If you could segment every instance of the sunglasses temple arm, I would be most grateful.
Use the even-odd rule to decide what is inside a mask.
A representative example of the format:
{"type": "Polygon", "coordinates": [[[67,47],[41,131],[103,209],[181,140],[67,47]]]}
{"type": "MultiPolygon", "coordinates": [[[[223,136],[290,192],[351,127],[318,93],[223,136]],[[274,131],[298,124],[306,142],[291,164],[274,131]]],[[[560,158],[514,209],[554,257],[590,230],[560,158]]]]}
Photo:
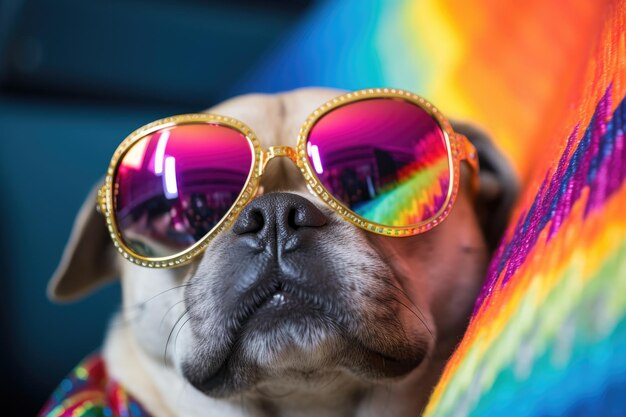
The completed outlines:
{"type": "Polygon", "coordinates": [[[98,189],[96,197],[96,207],[95,207],[97,212],[104,216],[106,212],[106,198],[105,200],[106,192],[106,187],[104,184],[102,187],[98,189]]]}
{"type": "Polygon", "coordinates": [[[479,188],[479,163],[478,154],[475,147],[466,136],[457,133],[456,136],[457,144],[459,151],[459,158],[461,161],[465,160],[468,164],[472,171],[471,186],[473,193],[476,194],[479,188]]]}

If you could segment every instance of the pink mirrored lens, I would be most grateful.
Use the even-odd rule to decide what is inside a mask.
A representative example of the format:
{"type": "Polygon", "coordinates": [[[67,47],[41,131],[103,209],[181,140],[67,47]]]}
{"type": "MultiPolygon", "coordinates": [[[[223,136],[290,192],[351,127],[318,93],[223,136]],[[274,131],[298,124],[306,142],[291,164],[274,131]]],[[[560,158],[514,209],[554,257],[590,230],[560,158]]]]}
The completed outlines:
{"type": "Polygon", "coordinates": [[[230,209],[245,185],[253,163],[253,150],[244,135],[234,129],[214,124],[185,124],[158,131],[139,140],[123,156],[114,179],[114,208],[119,231],[124,242],[137,254],[147,257],[161,257],[175,254],[190,247],[211,231],[230,209]]]}
{"type": "Polygon", "coordinates": [[[435,119],[419,106],[400,99],[376,98],[351,103],[333,110],[319,119],[310,132],[307,145],[307,151],[310,163],[322,183],[336,199],[367,220],[388,226],[412,226],[431,219],[439,213],[446,201],[450,182],[450,171],[447,147],[443,133],[435,119]]]}

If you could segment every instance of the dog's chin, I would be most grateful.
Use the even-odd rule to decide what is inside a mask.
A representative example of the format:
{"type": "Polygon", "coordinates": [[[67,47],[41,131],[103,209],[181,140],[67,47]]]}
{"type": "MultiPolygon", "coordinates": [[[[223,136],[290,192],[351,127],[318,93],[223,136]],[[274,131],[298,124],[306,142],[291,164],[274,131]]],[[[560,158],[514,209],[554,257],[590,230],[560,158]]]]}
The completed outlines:
{"type": "Polygon", "coordinates": [[[223,398],[251,391],[258,387],[275,385],[312,389],[342,375],[362,383],[370,383],[401,378],[414,370],[424,362],[429,347],[427,338],[415,337],[399,341],[390,346],[382,333],[375,338],[371,337],[370,329],[359,329],[345,325],[349,318],[320,302],[300,298],[285,291],[273,295],[242,323],[232,335],[230,344],[218,350],[211,351],[197,342],[193,349],[193,353],[184,360],[181,367],[184,377],[195,387],[210,397],[223,398]]]}

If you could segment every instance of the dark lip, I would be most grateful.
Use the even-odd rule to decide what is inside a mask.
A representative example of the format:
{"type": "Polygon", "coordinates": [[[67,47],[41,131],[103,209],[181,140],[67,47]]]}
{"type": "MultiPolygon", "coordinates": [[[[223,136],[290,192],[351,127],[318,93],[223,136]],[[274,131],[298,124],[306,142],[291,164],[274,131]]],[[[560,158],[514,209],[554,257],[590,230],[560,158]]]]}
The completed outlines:
{"type": "Polygon", "coordinates": [[[246,294],[238,304],[237,308],[231,315],[232,319],[229,331],[234,335],[238,333],[258,312],[271,303],[274,296],[284,294],[305,306],[311,307],[333,319],[338,315],[337,308],[327,299],[309,292],[292,283],[281,280],[274,280],[266,284],[258,287],[246,294]]]}

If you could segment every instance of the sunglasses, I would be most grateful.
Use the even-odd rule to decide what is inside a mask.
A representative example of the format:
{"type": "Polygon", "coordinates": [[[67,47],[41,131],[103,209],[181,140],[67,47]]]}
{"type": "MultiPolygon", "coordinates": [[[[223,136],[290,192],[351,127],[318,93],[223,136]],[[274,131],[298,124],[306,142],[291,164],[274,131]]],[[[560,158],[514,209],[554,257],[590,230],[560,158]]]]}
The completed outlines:
{"type": "Polygon", "coordinates": [[[260,180],[269,161],[277,157],[289,157],[300,169],[310,191],[346,220],[369,232],[396,237],[412,236],[429,230],[445,220],[453,205],[459,188],[460,162],[465,159],[473,171],[473,184],[477,184],[478,161],[475,149],[466,137],[454,132],[449,122],[432,104],[415,94],[395,89],[368,89],[345,94],[327,102],[310,115],[299,132],[296,147],[276,146],[263,150],[253,131],[239,120],[214,114],[189,114],[170,117],[153,122],[136,130],[121,143],[112,157],[105,181],[98,194],[98,209],[104,214],[113,243],[120,253],[131,262],[148,267],[174,267],[188,262],[204,251],[213,238],[231,225],[241,211],[256,195],[260,180]]]}

